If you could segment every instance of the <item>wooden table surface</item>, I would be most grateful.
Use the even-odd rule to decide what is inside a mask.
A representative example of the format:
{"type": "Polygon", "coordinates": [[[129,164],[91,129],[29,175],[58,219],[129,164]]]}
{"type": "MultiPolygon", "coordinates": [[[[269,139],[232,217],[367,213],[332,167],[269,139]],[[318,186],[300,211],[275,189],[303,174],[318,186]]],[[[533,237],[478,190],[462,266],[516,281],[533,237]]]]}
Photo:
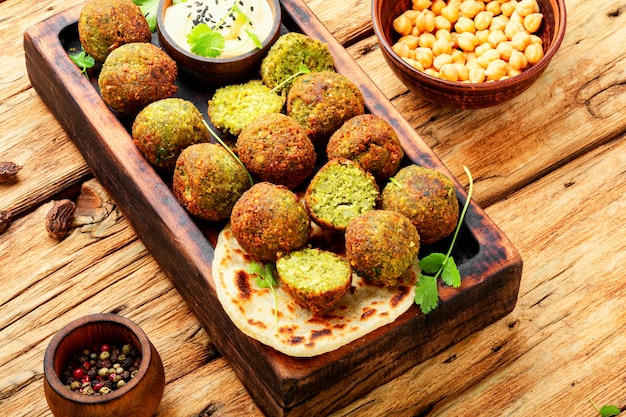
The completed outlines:
{"type": "MultiPolygon", "coordinates": [[[[515,245],[525,261],[519,296],[514,312],[332,414],[338,416],[597,416],[590,401],[626,408],[626,237],[626,86],[626,1],[567,0],[568,28],[561,49],[538,83],[512,101],[490,109],[462,111],[437,107],[408,92],[386,67],[371,27],[369,1],[308,0],[309,6],[464,185],[463,164],[471,169],[475,179],[475,199],[515,245]]],[[[51,416],[43,394],[43,354],[53,334],[73,319],[95,312],[114,312],[132,319],[143,328],[163,358],[167,385],[157,416],[258,416],[262,414],[226,361],[214,347],[202,327],[107,194],[93,178],[83,158],[31,86],[24,63],[23,34],[28,27],[80,2],[73,0],[0,0],[0,161],[12,161],[23,166],[15,182],[0,185],[0,210],[12,213],[12,224],[0,237],[0,416],[51,416]],[[50,237],[45,230],[45,218],[54,201],[66,197],[75,201],[82,196],[100,203],[82,210],[68,236],[60,242],[50,237]]]]}

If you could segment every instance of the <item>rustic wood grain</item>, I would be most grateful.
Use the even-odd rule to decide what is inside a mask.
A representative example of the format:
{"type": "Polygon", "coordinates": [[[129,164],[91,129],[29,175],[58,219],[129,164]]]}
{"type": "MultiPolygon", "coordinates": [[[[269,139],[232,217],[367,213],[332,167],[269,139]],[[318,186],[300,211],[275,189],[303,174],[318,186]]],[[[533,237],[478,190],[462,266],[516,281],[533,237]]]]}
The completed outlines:
{"type": "MultiPolygon", "coordinates": [[[[624,49],[619,47],[625,31],[625,1],[568,0],[568,34],[552,65],[557,95],[538,89],[541,104],[520,97],[518,106],[467,113],[437,108],[412,96],[387,69],[373,38],[353,38],[351,32],[363,33],[369,24],[369,1],[338,2],[311,0],[307,3],[342,43],[350,44],[349,52],[455,174],[464,181],[458,161],[470,167],[483,183],[478,183],[476,198],[517,247],[526,261],[518,304],[509,316],[471,336],[337,412],[333,416],[389,415],[394,416],[558,415],[595,416],[587,396],[600,404],[611,403],[626,409],[624,370],[624,249],[620,226],[624,226],[624,148],[623,103],[624,49]],[[531,116],[542,127],[525,133],[517,127],[531,125],[531,116]],[[546,110],[530,113],[521,103],[546,110]]],[[[49,198],[91,177],[83,158],[31,87],[27,76],[21,35],[26,28],[76,4],[76,0],[19,1],[0,1],[0,157],[25,165],[16,184],[0,187],[0,210],[10,208],[19,214],[0,242],[0,414],[14,416],[51,416],[44,399],[41,378],[42,359],[48,337],[69,320],[92,311],[116,311],[138,321],[166,359],[166,392],[157,416],[262,416],[225,359],[215,355],[209,337],[123,217],[111,218],[72,232],[62,243],[54,243],[42,227],[49,198]],[[112,286],[111,292],[101,290],[99,281],[112,286]],[[83,290],[92,295],[74,300],[83,290]]]]}

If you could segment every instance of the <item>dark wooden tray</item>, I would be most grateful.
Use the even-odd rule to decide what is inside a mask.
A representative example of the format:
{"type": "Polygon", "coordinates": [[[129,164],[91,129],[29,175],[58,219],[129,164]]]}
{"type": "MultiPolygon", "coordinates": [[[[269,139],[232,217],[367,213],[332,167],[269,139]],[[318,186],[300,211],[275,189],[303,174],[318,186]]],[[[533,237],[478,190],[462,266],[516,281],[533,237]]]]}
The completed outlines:
{"type": "MultiPolygon", "coordinates": [[[[35,89],[77,146],[96,177],[110,193],[143,242],[198,318],[219,350],[228,360],[259,407],[268,415],[277,416],[325,415],[355,400],[428,358],[508,314],[516,304],[523,262],[510,241],[473,201],[470,205],[454,255],[462,276],[462,286],[457,290],[440,285],[440,303],[437,309],[424,317],[415,305],[397,320],[335,351],[312,358],[288,357],[244,335],[235,327],[219,304],[210,275],[216,226],[193,220],[173,196],[167,184],[145,160],[132,142],[126,121],[118,119],[101,99],[94,82],[80,73],[66,54],[78,36],[76,24],[83,3],[28,28],[24,35],[25,55],[29,77],[35,89]]],[[[328,43],[336,62],[336,69],[357,84],[363,93],[368,111],[384,118],[397,130],[409,160],[418,164],[451,173],[301,0],[282,0],[284,30],[299,31],[328,43]]],[[[182,85],[177,96],[191,95],[204,113],[209,92],[195,91],[190,86],[182,85]]],[[[464,203],[467,195],[455,179],[460,204],[464,203]]]]}

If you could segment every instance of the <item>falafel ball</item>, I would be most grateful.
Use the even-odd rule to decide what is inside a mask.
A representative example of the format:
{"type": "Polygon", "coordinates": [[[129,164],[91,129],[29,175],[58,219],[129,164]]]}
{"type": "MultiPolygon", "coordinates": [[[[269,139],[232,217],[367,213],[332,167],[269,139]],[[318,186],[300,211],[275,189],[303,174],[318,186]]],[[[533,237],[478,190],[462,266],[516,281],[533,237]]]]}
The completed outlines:
{"type": "Polygon", "coordinates": [[[214,126],[237,137],[241,130],[260,116],[271,113],[280,113],[285,103],[285,97],[273,91],[259,80],[252,80],[242,84],[224,86],[217,89],[208,104],[208,115],[214,126]]]}
{"type": "Polygon", "coordinates": [[[79,39],[85,52],[98,61],[103,62],[113,49],[125,44],[135,42],[150,42],[152,34],[148,23],[139,6],[130,0],[90,0],[81,10],[78,22],[79,39]]]}
{"type": "Polygon", "coordinates": [[[352,219],[365,212],[375,209],[379,201],[379,189],[374,177],[355,162],[347,159],[340,158],[331,160],[322,166],[310,182],[305,193],[304,199],[305,205],[313,221],[322,228],[343,232],[352,219]]]}
{"type": "Polygon", "coordinates": [[[295,80],[289,78],[298,73],[302,65],[306,66],[310,72],[326,71],[334,69],[334,59],[330,52],[327,44],[303,34],[295,32],[289,32],[280,36],[270,49],[265,57],[262,61],[260,71],[262,80],[264,84],[271,88],[276,88],[280,92],[286,92],[295,80]]]}
{"type": "Polygon", "coordinates": [[[396,173],[400,166],[404,153],[398,137],[392,126],[382,118],[372,114],[362,114],[354,117],[345,122],[338,130],[333,133],[328,143],[326,151],[329,159],[338,158],[344,158],[356,161],[367,171],[373,174],[381,185],[396,173]]]}
{"type": "Polygon", "coordinates": [[[399,281],[399,277],[416,261],[420,246],[420,235],[410,219],[398,212],[382,210],[375,210],[361,214],[349,223],[345,233],[346,253],[352,267],[361,277],[377,285],[394,286],[404,283],[399,281]]]}
{"type": "Polygon", "coordinates": [[[219,144],[209,143],[198,143],[185,148],[177,159],[173,177],[173,193],[185,209],[198,218],[210,221],[216,221],[228,219],[235,204],[241,196],[251,185],[247,172],[231,154],[219,144]]]}
{"type": "Polygon", "coordinates": [[[310,310],[315,315],[320,315],[333,307],[349,291],[352,280],[352,269],[347,259],[335,253],[317,248],[304,248],[279,257],[276,263],[276,269],[283,288],[292,296],[299,305],[310,310]]]}
{"type": "Polygon", "coordinates": [[[123,45],[112,51],[106,59],[102,67],[98,80],[98,84],[103,100],[114,110],[122,114],[135,115],[148,104],[161,99],[170,97],[177,91],[176,80],[178,72],[176,62],[162,50],[153,44],[136,42],[123,45]]]}
{"type": "Polygon", "coordinates": [[[316,154],[312,143],[305,133],[303,128],[294,120],[288,116],[278,113],[272,113],[260,117],[251,123],[242,130],[237,140],[237,148],[239,157],[248,170],[261,180],[285,186],[291,190],[303,182],[312,172],[315,166],[316,154]]]}
{"type": "Polygon", "coordinates": [[[354,83],[344,75],[331,71],[323,71],[305,74],[296,79],[288,93],[286,107],[288,115],[292,117],[302,126],[309,137],[315,145],[326,146],[331,135],[346,121],[358,115],[364,114],[364,99],[362,93],[354,83]]]}
{"type": "Polygon", "coordinates": [[[275,262],[279,254],[301,249],[307,242],[311,228],[310,219],[304,207],[295,194],[283,186],[273,184],[266,182],[259,182],[246,191],[236,203],[230,216],[232,233],[244,250],[259,261],[268,262],[275,262]]]}
{"type": "Polygon", "coordinates": [[[454,231],[457,225],[459,216],[459,205],[456,195],[454,184],[448,176],[439,171],[415,165],[410,165],[399,170],[392,181],[388,182],[382,193],[382,209],[387,210],[392,210],[403,214],[410,219],[417,229],[423,244],[431,244],[447,236],[454,231]]]}
{"type": "Polygon", "coordinates": [[[157,168],[169,171],[173,170],[177,159],[183,149],[193,144],[210,141],[210,135],[203,122],[203,116],[193,103],[181,98],[167,98],[149,104],[139,112],[132,125],[131,134],[136,145],[148,161],[157,168]]]}

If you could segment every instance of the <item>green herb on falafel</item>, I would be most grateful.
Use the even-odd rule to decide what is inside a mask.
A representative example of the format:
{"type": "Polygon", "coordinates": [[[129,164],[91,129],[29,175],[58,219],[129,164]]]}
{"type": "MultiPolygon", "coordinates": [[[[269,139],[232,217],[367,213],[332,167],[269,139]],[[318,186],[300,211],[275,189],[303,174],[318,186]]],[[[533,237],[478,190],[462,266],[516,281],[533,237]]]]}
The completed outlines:
{"type": "Polygon", "coordinates": [[[473,181],[470,170],[464,166],[464,169],[469,179],[469,188],[466,201],[463,208],[449,248],[446,254],[437,253],[433,253],[423,258],[419,262],[419,266],[421,270],[418,281],[416,285],[415,303],[419,305],[423,314],[427,314],[437,307],[438,298],[437,278],[441,277],[444,283],[458,289],[461,283],[460,274],[451,254],[461,226],[473,194],[473,181]],[[430,274],[435,275],[427,275],[423,272],[430,274]]]}
{"type": "Polygon", "coordinates": [[[80,68],[81,72],[88,77],[87,70],[95,65],[95,59],[89,55],[84,51],[81,50],[79,53],[69,55],[71,60],[80,68]]]}
{"type": "Polygon", "coordinates": [[[236,154],[232,150],[229,146],[225,144],[223,140],[214,132],[205,120],[202,121],[209,132],[221,146],[223,146],[228,152],[243,168],[246,172],[248,176],[251,186],[254,185],[254,181],[251,175],[248,170],[236,154]]]}
{"type": "Polygon", "coordinates": [[[269,91],[273,92],[277,92],[281,91],[282,87],[289,82],[295,78],[301,75],[303,75],[311,72],[309,68],[305,65],[301,63],[299,64],[298,65],[298,71],[293,74],[281,82],[269,91]]]}
{"type": "Polygon", "coordinates": [[[274,315],[275,319],[275,325],[277,328],[278,320],[278,298],[275,291],[275,286],[277,286],[277,282],[274,276],[274,268],[273,264],[267,263],[263,268],[259,263],[252,261],[248,271],[251,273],[256,275],[256,283],[259,287],[263,288],[267,288],[269,287],[273,295],[275,303],[274,315]]]}

